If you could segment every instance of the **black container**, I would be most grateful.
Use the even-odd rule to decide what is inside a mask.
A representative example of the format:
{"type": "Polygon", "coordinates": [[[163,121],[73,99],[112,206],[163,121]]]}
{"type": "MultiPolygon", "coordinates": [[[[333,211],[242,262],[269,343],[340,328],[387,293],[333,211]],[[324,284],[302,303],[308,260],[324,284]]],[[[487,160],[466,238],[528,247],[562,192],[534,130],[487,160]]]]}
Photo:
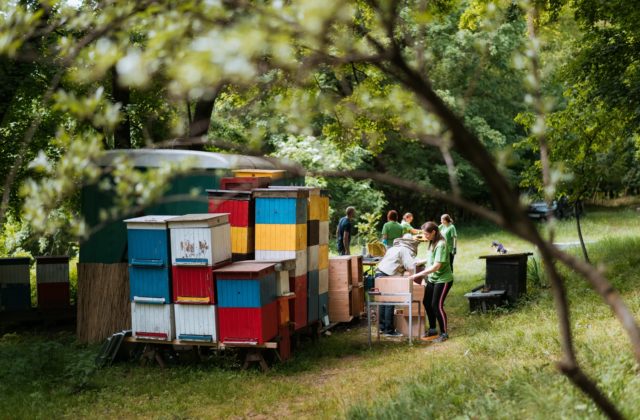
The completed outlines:
{"type": "Polygon", "coordinates": [[[517,254],[505,254],[481,256],[480,258],[486,260],[486,285],[489,290],[504,290],[506,293],[506,297],[509,303],[514,303],[522,296],[526,294],[527,260],[532,253],[521,253],[517,254]]]}
{"type": "Polygon", "coordinates": [[[506,294],[505,290],[492,290],[494,291],[483,292],[479,291],[468,293],[464,295],[469,301],[470,307],[470,311],[473,312],[479,311],[485,313],[492,308],[503,306],[507,303],[506,294]]]}

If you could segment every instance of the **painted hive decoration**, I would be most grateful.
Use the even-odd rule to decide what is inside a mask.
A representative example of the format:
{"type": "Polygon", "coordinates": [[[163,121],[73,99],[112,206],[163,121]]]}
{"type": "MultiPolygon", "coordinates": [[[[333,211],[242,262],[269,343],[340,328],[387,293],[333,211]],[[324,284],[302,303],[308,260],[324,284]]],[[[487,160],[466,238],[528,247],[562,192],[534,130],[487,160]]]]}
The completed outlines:
{"type": "Polygon", "coordinates": [[[229,263],[231,259],[231,244],[229,218],[228,214],[212,213],[210,214],[195,214],[176,217],[170,220],[168,224],[171,238],[171,253],[174,299],[176,303],[215,304],[215,291],[212,271],[215,266],[219,266],[229,263]]]}

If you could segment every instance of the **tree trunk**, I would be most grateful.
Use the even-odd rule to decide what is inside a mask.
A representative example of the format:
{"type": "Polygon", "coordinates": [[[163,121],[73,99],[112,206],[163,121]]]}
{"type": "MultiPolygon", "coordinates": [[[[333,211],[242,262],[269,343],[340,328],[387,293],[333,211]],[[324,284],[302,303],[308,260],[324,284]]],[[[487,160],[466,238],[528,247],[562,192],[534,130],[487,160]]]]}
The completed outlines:
{"type": "Polygon", "coordinates": [[[574,209],[576,220],[577,230],[582,251],[586,262],[590,263],[585,243],[583,237],[581,229],[580,218],[581,208],[581,204],[580,200],[576,200],[574,205],[574,209]]]}
{"type": "Polygon", "coordinates": [[[132,147],[131,140],[131,126],[128,111],[128,106],[130,102],[130,90],[128,87],[124,87],[118,84],[118,74],[115,66],[112,70],[112,94],[114,102],[121,104],[121,109],[123,118],[116,126],[114,132],[114,148],[119,149],[129,149],[132,147]]]}
{"type": "MultiPolygon", "coordinates": [[[[189,137],[192,138],[206,135],[209,129],[215,102],[223,86],[219,85],[215,89],[210,98],[201,98],[196,104],[194,114],[189,126],[189,137]]],[[[202,144],[197,147],[202,148],[202,144]]]]}

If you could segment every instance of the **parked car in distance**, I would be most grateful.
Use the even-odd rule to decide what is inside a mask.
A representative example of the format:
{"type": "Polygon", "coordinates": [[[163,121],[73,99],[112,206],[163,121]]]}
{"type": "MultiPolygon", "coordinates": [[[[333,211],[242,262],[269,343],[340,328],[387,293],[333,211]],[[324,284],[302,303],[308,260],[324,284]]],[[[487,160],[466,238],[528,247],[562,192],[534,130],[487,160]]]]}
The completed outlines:
{"type": "Polygon", "coordinates": [[[528,206],[527,210],[527,214],[529,218],[537,220],[546,220],[551,212],[557,217],[557,212],[558,208],[557,201],[554,200],[550,206],[544,201],[537,201],[533,202],[528,206]]]}
{"type": "Polygon", "coordinates": [[[568,200],[566,196],[562,196],[559,200],[553,200],[550,206],[544,201],[536,201],[531,203],[527,209],[527,214],[529,218],[537,220],[546,220],[551,212],[556,219],[563,219],[573,217],[575,212],[574,207],[568,200]]]}

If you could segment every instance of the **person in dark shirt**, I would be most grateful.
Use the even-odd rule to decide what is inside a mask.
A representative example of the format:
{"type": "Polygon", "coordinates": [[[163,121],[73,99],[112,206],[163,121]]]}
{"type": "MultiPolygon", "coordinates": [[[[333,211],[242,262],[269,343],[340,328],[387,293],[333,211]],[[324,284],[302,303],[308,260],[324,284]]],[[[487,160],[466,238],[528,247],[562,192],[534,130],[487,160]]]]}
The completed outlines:
{"type": "Polygon", "coordinates": [[[346,216],[341,218],[338,224],[336,236],[337,236],[337,247],[339,255],[350,255],[350,244],[352,233],[352,221],[355,217],[356,211],[354,207],[349,206],[346,210],[346,216]]]}

